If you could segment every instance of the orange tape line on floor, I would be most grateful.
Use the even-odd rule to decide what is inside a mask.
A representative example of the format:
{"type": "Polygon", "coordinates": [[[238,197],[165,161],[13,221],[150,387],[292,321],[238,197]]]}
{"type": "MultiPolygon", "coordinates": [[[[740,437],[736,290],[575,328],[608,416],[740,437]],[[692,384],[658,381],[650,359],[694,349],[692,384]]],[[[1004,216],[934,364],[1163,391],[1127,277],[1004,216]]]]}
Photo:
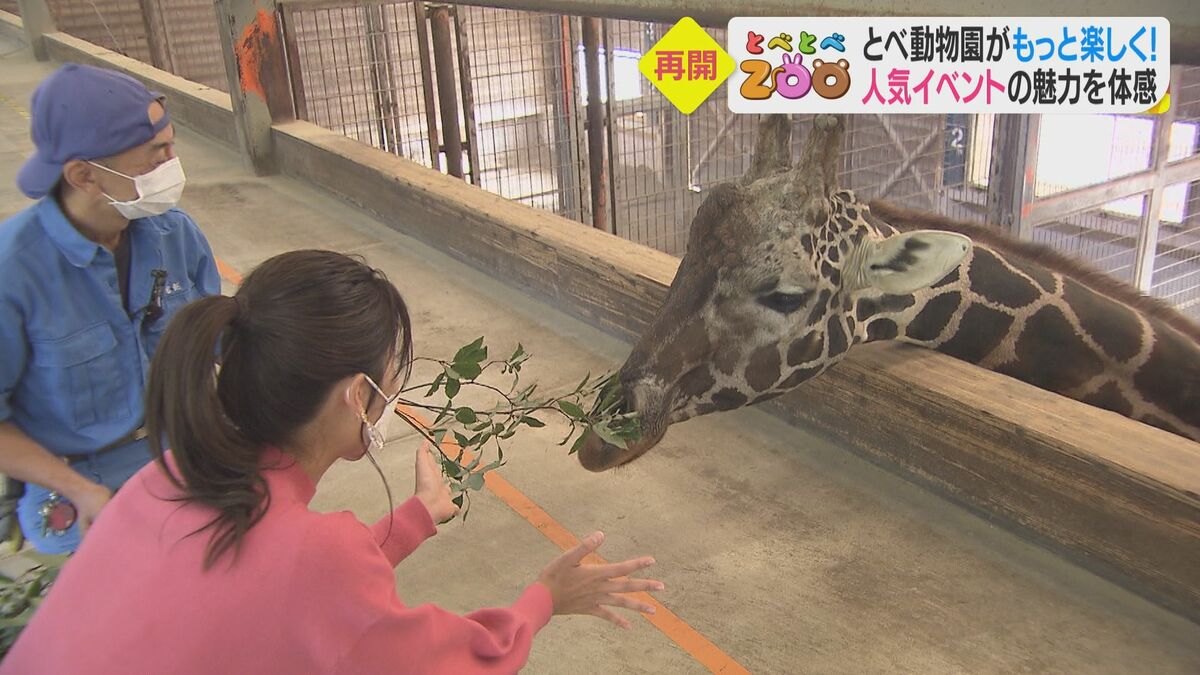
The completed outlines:
{"type": "MultiPolygon", "coordinates": [[[[748,673],[746,669],[648,593],[630,594],[655,608],[655,615],[642,615],[694,659],[714,673],[729,675],[748,673]]],[[[490,491],[564,552],[579,545],[579,539],[522,492],[497,473],[489,472],[485,477],[485,485],[490,491]]],[[[220,275],[230,283],[240,284],[243,276],[218,258],[216,262],[220,275]]],[[[427,430],[428,422],[416,411],[400,404],[396,410],[427,430]]],[[[446,455],[457,456],[459,447],[453,440],[443,439],[441,446],[446,455]]],[[[593,564],[606,564],[605,560],[593,552],[584,561],[593,564]]],[[[470,461],[469,457],[464,456],[465,461],[470,461]]]]}
{"type": "MultiPolygon", "coordinates": [[[[746,669],[648,593],[635,593],[630,595],[654,607],[655,613],[644,617],[698,662],[713,672],[724,674],[749,673],[746,669]]],[[[522,492],[497,473],[490,472],[485,475],[485,485],[493,493],[563,551],[573,548],[579,544],[579,539],[522,492]]],[[[429,424],[414,410],[401,404],[396,410],[427,430],[429,424]]],[[[455,441],[443,439],[441,446],[444,453],[452,457],[458,456],[459,446],[455,441]]],[[[605,560],[593,552],[584,561],[591,564],[606,564],[605,560]]],[[[471,456],[464,454],[463,461],[471,461],[471,456]]]]}

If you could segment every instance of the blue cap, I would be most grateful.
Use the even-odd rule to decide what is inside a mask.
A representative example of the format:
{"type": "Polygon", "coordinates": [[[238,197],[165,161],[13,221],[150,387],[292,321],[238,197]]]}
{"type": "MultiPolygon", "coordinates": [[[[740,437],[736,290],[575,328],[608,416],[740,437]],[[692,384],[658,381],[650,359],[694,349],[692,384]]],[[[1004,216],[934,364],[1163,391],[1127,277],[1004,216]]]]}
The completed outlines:
{"type": "Polygon", "coordinates": [[[33,94],[31,103],[32,137],[37,151],[24,163],[17,176],[17,186],[28,197],[37,199],[46,195],[61,177],[64,164],[73,159],[91,160],[112,156],[148,142],[170,123],[167,113],[155,124],[151,124],[147,110],[152,101],[162,101],[165,96],[149,90],[139,81],[122,73],[81,64],[64,64],[39,85],[33,94]]]}

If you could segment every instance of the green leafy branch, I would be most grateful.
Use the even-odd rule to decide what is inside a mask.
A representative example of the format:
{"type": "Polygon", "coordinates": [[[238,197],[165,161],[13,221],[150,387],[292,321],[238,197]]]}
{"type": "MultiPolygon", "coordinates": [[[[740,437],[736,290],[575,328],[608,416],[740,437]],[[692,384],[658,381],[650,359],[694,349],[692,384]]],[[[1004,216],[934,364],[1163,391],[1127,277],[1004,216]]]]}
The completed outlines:
{"type": "Polygon", "coordinates": [[[67,559],[68,555],[47,555],[31,551],[21,552],[21,557],[31,559],[36,564],[15,578],[0,574],[0,658],[6,655],[42,601],[67,559]]]}
{"type": "Polygon", "coordinates": [[[569,454],[579,451],[588,429],[607,442],[622,448],[639,437],[640,431],[636,414],[621,411],[620,395],[614,373],[593,378],[589,372],[572,391],[563,395],[538,396],[538,383],[524,385],[521,381],[522,368],[531,356],[520,343],[508,359],[489,360],[484,338],[480,338],[459,349],[451,360],[420,357],[413,361],[433,364],[438,371],[431,381],[406,387],[402,392],[396,412],[404,421],[438,449],[444,474],[457,494],[454,499],[465,517],[470,505],[470,492],[483,488],[486,474],[504,465],[506,445],[524,427],[535,429],[547,426],[543,418],[558,417],[567,423],[569,431],[556,445],[565,446],[575,437],[569,454]],[[485,392],[495,400],[486,407],[456,404],[463,391],[472,389],[485,392]],[[440,394],[445,400],[441,406],[406,399],[404,395],[420,391],[426,399],[440,394]],[[510,380],[505,388],[480,380],[490,370],[510,380]],[[428,426],[413,415],[416,410],[436,415],[428,426]],[[458,449],[447,452],[443,444],[450,437],[458,449]]]}

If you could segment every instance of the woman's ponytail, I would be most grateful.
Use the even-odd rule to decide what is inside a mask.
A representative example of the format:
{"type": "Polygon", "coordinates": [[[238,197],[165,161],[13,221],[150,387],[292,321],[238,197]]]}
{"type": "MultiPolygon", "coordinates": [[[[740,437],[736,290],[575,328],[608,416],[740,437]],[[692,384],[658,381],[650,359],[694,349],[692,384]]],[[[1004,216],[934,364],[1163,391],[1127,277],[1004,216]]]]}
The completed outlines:
{"type": "Polygon", "coordinates": [[[262,447],[246,438],[225,411],[219,386],[220,355],[229,351],[236,339],[239,304],[235,297],[211,296],[186,305],[172,320],[160,342],[151,365],[146,406],[147,427],[152,453],[176,485],[185,491],[186,499],[213,507],[221,513],[203,529],[214,530],[205,563],[207,569],[239,540],[266,512],[269,498],[258,467],[262,447]],[[172,457],[182,479],[165,465],[163,441],[173,450],[172,457]]]}

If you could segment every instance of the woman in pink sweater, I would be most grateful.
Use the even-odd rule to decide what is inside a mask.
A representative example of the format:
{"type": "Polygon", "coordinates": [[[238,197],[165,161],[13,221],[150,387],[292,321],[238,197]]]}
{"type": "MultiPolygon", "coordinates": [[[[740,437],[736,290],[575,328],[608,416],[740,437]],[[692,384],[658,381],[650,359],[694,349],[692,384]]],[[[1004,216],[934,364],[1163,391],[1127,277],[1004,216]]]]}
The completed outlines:
{"type": "Polygon", "coordinates": [[[515,672],[526,662],[533,636],[555,614],[591,614],[628,627],[613,606],[649,613],[652,608],[621,593],[662,590],[658,581],[623,578],[653,563],[649,557],[594,567],[580,562],[602,542],[600,532],[550,563],[511,606],[457,616],[431,605],[407,608],[397,596],[393,568],[457,510],[427,448],[417,452],[417,493],[374,526],[366,527],[348,512],[321,514],[307,508],[321,477],[337,459],[357,460],[383,445],[377,424],[405,382],[412,352],[409,316],[401,296],[380,272],[338,253],[299,250],[270,259],[250,274],[234,297],[207,297],[184,308],[167,328],[150,370],[146,418],[156,459],[135,475],[105,508],[2,666],[3,673],[442,673],[515,672]]]}

